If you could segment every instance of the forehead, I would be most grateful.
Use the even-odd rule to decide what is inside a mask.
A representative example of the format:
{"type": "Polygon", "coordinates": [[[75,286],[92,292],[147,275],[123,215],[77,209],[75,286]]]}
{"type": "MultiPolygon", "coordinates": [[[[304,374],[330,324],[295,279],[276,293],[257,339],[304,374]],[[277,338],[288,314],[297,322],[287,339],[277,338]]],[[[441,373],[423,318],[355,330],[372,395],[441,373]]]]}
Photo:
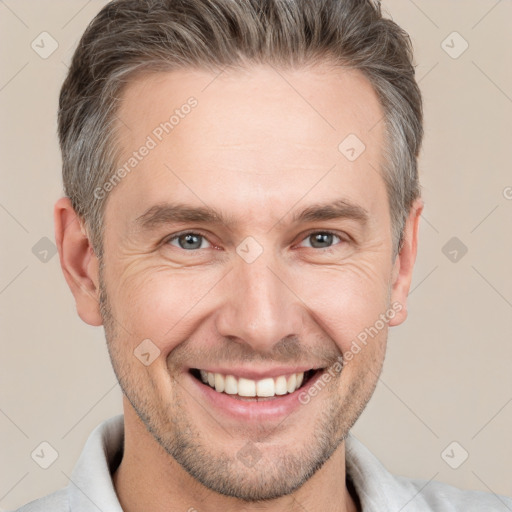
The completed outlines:
{"type": "Polygon", "coordinates": [[[265,200],[284,209],[306,194],[315,202],[324,194],[350,196],[350,191],[371,210],[373,202],[382,202],[383,181],[378,171],[382,164],[383,111],[376,95],[367,79],[359,71],[321,67],[285,70],[268,66],[255,66],[243,70],[212,72],[194,69],[185,69],[142,76],[131,82],[124,91],[118,115],[120,122],[121,166],[132,160],[133,166],[124,165],[129,172],[112,193],[135,206],[138,213],[155,203],[186,198],[196,202],[230,199],[222,205],[250,213],[251,203],[265,200]],[[357,159],[347,158],[358,152],[365,149],[357,159]],[[143,145],[151,149],[141,151],[143,145]]]}

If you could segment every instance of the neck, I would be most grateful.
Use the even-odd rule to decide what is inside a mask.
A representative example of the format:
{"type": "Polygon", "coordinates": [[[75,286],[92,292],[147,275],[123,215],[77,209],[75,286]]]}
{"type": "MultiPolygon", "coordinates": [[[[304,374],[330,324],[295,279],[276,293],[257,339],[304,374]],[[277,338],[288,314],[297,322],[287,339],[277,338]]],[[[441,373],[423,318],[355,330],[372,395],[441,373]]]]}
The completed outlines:
{"type": "Polygon", "coordinates": [[[352,496],[345,484],[345,445],[343,441],[329,459],[305,484],[293,493],[267,502],[248,503],[229,496],[224,496],[205,487],[186,472],[158,443],[148,431],[131,407],[125,405],[125,433],[123,458],[113,477],[113,483],[122,508],[126,512],[141,512],[150,508],[153,512],[216,512],[220,509],[224,512],[250,512],[254,511],[279,512],[302,512],[306,509],[310,512],[359,512],[352,496]]]}

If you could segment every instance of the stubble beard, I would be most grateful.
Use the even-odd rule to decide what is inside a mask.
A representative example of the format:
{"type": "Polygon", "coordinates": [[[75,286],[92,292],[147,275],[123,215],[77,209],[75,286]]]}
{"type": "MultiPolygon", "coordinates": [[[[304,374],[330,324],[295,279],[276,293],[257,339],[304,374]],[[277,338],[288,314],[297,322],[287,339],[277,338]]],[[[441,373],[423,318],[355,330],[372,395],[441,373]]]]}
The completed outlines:
{"type": "MultiPolygon", "coordinates": [[[[258,436],[251,440],[245,431],[245,439],[240,439],[244,434],[243,427],[232,437],[227,431],[225,440],[214,447],[208,444],[200,427],[188,419],[185,401],[190,397],[175,378],[171,376],[173,383],[172,395],[166,404],[159,395],[153,399],[142,391],[149,389],[156,393],[156,386],[137,382],[136,373],[132,371],[139,362],[126,360],[126,351],[119,336],[120,330],[113,315],[103,276],[103,267],[100,263],[99,283],[100,287],[100,307],[110,359],[123,393],[142,422],[158,444],[195,480],[213,492],[232,497],[247,503],[265,502],[289,495],[304,485],[330,458],[347,436],[350,429],[362,413],[374,391],[378,376],[370,390],[363,383],[364,377],[351,383],[345,401],[338,395],[331,392],[332,397],[327,407],[323,407],[309,436],[286,452],[278,446],[269,447],[273,434],[262,427],[258,436]],[[262,457],[252,466],[244,465],[236,453],[249,441],[262,457]]],[[[300,426],[288,424],[288,429],[300,430],[300,426]]],[[[280,425],[281,431],[285,430],[287,422],[286,418],[280,425]]],[[[332,383],[339,381],[339,375],[332,383]]]]}

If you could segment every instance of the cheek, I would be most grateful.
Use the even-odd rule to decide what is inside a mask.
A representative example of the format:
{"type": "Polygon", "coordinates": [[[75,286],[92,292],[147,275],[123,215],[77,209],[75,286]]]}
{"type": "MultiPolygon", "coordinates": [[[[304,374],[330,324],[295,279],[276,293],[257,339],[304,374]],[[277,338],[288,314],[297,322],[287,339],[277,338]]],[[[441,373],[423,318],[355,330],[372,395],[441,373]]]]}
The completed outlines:
{"type": "Polygon", "coordinates": [[[388,285],[386,279],[382,279],[383,273],[379,272],[380,268],[374,264],[352,263],[334,268],[319,268],[314,271],[301,273],[297,295],[304,301],[316,322],[338,346],[342,353],[352,349],[353,340],[362,340],[371,331],[376,341],[386,334],[387,325],[379,318],[389,310],[388,299],[388,285]],[[377,325],[377,330],[371,329],[377,325]]]}
{"type": "Polygon", "coordinates": [[[132,273],[119,280],[113,301],[113,309],[117,315],[119,322],[125,325],[130,337],[134,339],[150,339],[162,350],[168,351],[173,348],[170,344],[177,344],[184,333],[183,329],[192,317],[196,316],[199,310],[198,305],[208,292],[212,289],[220,278],[216,273],[195,272],[188,270],[184,272],[166,267],[153,267],[132,273]]]}
{"type": "MultiPolygon", "coordinates": [[[[228,270],[224,267],[194,268],[178,269],[163,265],[152,265],[142,259],[135,259],[110,276],[107,285],[113,315],[120,326],[118,330],[124,344],[133,348],[146,339],[150,339],[162,351],[163,355],[167,354],[203,324],[209,313],[213,313],[227,297],[219,295],[219,291],[230,293],[222,284],[216,289],[228,270]]],[[[336,265],[324,266],[304,265],[287,267],[282,276],[297,296],[304,305],[316,330],[321,329],[337,344],[341,352],[349,350],[354,339],[367,328],[373,325],[388,308],[387,299],[388,286],[384,256],[376,251],[370,251],[364,255],[336,265]]]]}

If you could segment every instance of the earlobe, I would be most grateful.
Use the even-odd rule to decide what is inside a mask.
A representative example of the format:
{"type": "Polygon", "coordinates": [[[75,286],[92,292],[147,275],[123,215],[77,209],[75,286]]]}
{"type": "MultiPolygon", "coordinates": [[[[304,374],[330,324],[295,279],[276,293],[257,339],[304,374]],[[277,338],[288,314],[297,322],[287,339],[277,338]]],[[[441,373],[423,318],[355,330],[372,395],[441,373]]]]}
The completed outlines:
{"type": "Polygon", "coordinates": [[[392,279],[391,304],[396,304],[395,310],[399,310],[392,320],[390,320],[389,326],[399,325],[407,319],[407,299],[412,279],[412,275],[417,253],[418,236],[419,228],[419,221],[424,205],[422,199],[419,198],[414,201],[404,228],[404,240],[402,248],[395,261],[393,270],[392,279]]]}
{"type": "Polygon", "coordinates": [[[99,303],[99,262],[81,220],[74,210],[69,199],[65,197],[57,200],[54,209],[55,237],[59,254],[61,269],[75,299],[77,311],[81,319],[88,324],[96,326],[102,325],[102,321],[99,303]]]}

